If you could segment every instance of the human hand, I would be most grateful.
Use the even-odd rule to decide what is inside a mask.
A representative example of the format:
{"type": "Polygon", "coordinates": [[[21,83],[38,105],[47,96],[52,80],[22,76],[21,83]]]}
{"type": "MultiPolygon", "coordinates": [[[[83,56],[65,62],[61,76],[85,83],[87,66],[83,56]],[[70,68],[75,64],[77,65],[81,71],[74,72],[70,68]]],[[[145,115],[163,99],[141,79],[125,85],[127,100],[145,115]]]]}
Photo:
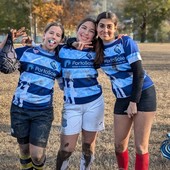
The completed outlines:
{"type": "Polygon", "coordinates": [[[30,36],[23,36],[21,42],[22,45],[25,46],[32,46],[32,40],[30,36]]]}
{"type": "Polygon", "coordinates": [[[85,48],[93,48],[92,43],[93,42],[79,42],[81,41],[77,42],[78,41],[74,42],[73,41],[72,46],[79,50],[83,50],[85,48]]]}
{"type": "Polygon", "coordinates": [[[27,36],[25,29],[25,27],[21,27],[19,30],[13,29],[10,30],[10,31],[12,34],[12,40],[15,41],[18,37],[23,36],[27,36]]]}
{"type": "Polygon", "coordinates": [[[120,34],[116,37],[119,39],[123,37],[123,36],[127,36],[127,34],[120,34]]]}
{"type": "Polygon", "coordinates": [[[135,102],[130,102],[128,107],[127,110],[128,117],[131,118],[137,114],[137,106],[135,102]]]}

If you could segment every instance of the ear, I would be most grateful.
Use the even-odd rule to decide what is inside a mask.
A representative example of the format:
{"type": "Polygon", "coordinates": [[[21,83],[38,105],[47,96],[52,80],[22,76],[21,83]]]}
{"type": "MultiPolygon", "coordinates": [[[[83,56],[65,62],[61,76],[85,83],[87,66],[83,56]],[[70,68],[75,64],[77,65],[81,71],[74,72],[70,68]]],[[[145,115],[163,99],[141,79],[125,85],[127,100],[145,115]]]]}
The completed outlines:
{"type": "Polygon", "coordinates": [[[46,40],[45,39],[45,32],[42,37],[42,41],[46,40]]]}

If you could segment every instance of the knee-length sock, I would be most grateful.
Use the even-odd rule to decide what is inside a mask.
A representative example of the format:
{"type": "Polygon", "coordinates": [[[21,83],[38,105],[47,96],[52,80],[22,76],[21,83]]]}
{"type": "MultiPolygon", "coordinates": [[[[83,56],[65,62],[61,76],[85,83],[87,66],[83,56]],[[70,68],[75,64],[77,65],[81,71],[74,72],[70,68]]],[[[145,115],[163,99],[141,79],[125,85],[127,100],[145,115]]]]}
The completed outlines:
{"type": "Polygon", "coordinates": [[[21,170],[33,170],[31,157],[29,156],[20,156],[20,166],[21,170]]]}
{"type": "Polygon", "coordinates": [[[128,165],[129,159],[128,150],[125,151],[120,153],[118,152],[116,152],[116,156],[119,169],[128,170],[128,165]]]}
{"type": "Polygon", "coordinates": [[[141,154],[137,154],[136,152],[136,159],[135,166],[135,170],[148,170],[149,168],[149,153],[141,154]]]}

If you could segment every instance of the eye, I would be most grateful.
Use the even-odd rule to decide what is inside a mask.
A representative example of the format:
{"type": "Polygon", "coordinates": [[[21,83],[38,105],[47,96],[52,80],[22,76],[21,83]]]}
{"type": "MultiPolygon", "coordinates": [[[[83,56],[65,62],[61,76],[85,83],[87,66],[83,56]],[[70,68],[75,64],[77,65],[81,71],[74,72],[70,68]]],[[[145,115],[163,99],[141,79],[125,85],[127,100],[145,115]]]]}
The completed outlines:
{"type": "Polygon", "coordinates": [[[86,29],[86,26],[85,25],[81,25],[80,28],[82,29],[86,29]]]}
{"type": "Polygon", "coordinates": [[[104,28],[106,26],[104,24],[100,24],[99,26],[100,28],[104,28]]]}
{"type": "Polygon", "coordinates": [[[95,31],[94,30],[90,30],[91,33],[95,34],[95,31]]]}
{"type": "Polygon", "coordinates": [[[60,34],[56,34],[57,37],[61,37],[61,35],[60,34]]]}
{"type": "Polygon", "coordinates": [[[54,32],[52,31],[50,31],[49,34],[54,34],[54,32]]]}
{"type": "Polygon", "coordinates": [[[107,25],[108,30],[109,29],[113,29],[115,27],[112,25],[107,25]]]}

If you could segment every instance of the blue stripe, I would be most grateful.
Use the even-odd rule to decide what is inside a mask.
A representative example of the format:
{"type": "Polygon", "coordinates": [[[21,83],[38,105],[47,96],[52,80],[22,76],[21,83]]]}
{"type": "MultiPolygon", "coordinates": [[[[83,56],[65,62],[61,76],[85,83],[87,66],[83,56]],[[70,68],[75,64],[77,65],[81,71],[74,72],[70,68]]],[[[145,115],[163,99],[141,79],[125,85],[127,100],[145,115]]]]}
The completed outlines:
{"type": "Polygon", "coordinates": [[[76,78],[83,78],[94,77],[94,78],[98,76],[98,74],[97,70],[96,70],[93,68],[79,68],[73,69],[63,68],[62,71],[62,77],[67,78],[75,79],[76,78]]]}
{"type": "Polygon", "coordinates": [[[132,76],[128,73],[130,72],[118,72],[112,75],[113,77],[111,77],[111,80],[114,80],[114,77],[117,79],[117,78],[124,79],[132,76]]]}
{"type": "Polygon", "coordinates": [[[142,90],[144,90],[153,85],[154,84],[150,77],[147,75],[146,75],[144,79],[144,81],[143,85],[142,90]]]}
{"type": "MultiPolygon", "coordinates": [[[[74,98],[75,102],[75,104],[83,104],[91,102],[95,100],[99,97],[101,96],[102,92],[100,92],[100,93],[93,95],[85,97],[78,98],[74,98]]],[[[72,103],[72,101],[70,97],[69,96],[69,101],[70,99],[69,103],[72,103]]],[[[64,97],[64,102],[65,100],[65,95],[64,97]]]]}
{"type": "Polygon", "coordinates": [[[26,51],[25,51],[20,60],[21,61],[29,62],[33,63],[37,63],[37,59],[38,60],[38,64],[41,65],[45,65],[47,67],[51,67],[50,63],[54,61],[59,64],[56,60],[56,56],[54,55],[50,56],[52,55],[47,56],[43,56],[43,54],[36,54],[26,51]]]}
{"type": "MultiPolygon", "coordinates": [[[[88,78],[84,78],[74,79],[74,88],[79,88],[84,87],[82,88],[89,87],[93,86],[98,85],[98,82],[96,78],[90,78],[90,76],[88,80],[88,78]]],[[[69,83],[70,79],[64,79],[65,81],[64,80],[65,85],[64,85],[65,87],[67,82],[67,87],[69,87],[69,83]]]]}
{"type": "Polygon", "coordinates": [[[20,79],[19,83],[25,83],[34,84],[38,86],[50,89],[52,89],[54,85],[55,81],[53,79],[49,79],[49,78],[37,75],[32,73],[24,72],[23,72],[20,77],[20,79]],[[43,82],[42,80],[43,78],[43,82]]]}
{"type": "Polygon", "coordinates": [[[102,90],[101,91],[101,86],[99,85],[96,85],[89,87],[76,88],[72,87],[74,88],[70,87],[64,87],[64,90],[65,96],[74,98],[79,97],[79,98],[82,97],[93,95],[101,92],[102,90]]]}
{"type": "Polygon", "coordinates": [[[79,68],[94,68],[94,65],[93,60],[85,59],[81,59],[83,60],[79,59],[75,60],[76,59],[62,59],[61,64],[62,68],[73,68],[71,69],[76,68],[76,69],[79,68]]]}
{"type": "Polygon", "coordinates": [[[25,108],[35,110],[42,110],[47,108],[52,107],[52,101],[44,103],[38,104],[29,103],[24,101],[23,104],[23,108],[25,108]]]}
{"type": "Polygon", "coordinates": [[[35,74],[40,75],[43,77],[46,77],[54,80],[56,77],[60,75],[60,74],[59,72],[54,70],[54,69],[47,68],[47,67],[35,64],[33,64],[25,62],[21,62],[22,66],[21,69],[27,72],[35,74]]]}
{"type": "Polygon", "coordinates": [[[32,94],[41,96],[48,95],[53,93],[53,89],[49,89],[42,87],[39,86],[34,84],[31,84],[29,87],[28,91],[27,92],[32,94]]]}
{"type": "MultiPolygon", "coordinates": [[[[143,87],[142,86],[142,91],[148,88],[153,85],[153,81],[151,80],[149,76],[146,76],[144,80],[143,87]]],[[[126,86],[122,88],[121,88],[125,94],[127,96],[125,97],[131,96],[132,90],[132,84],[126,86]]],[[[112,85],[112,90],[116,97],[117,96],[119,95],[117,94],[115,88],[114,90],[112,85]]],[[[120,90],[118,88],[116,89],[120,92],[119,93],[123,99],[123,95],[120,94],[122,94],[120,90]]]]}
{"type": "MultiPolygon", "coordinates": [[[[132,85],[128,85],[128,86],[121,88],[124,93],[125,93],[126,97],[130,96],[132,92],[132,85]]],[[[118,95],[115,89],[114,90],[112,85],[113,94],[114,93],[116,97],[121,98],[119,97],[118,96],[118,95]]],[[[120,90],[117,88],[117,91],[119,91],[119,95],[120,94],[122,98],[124,98],[120,90]]]]}

